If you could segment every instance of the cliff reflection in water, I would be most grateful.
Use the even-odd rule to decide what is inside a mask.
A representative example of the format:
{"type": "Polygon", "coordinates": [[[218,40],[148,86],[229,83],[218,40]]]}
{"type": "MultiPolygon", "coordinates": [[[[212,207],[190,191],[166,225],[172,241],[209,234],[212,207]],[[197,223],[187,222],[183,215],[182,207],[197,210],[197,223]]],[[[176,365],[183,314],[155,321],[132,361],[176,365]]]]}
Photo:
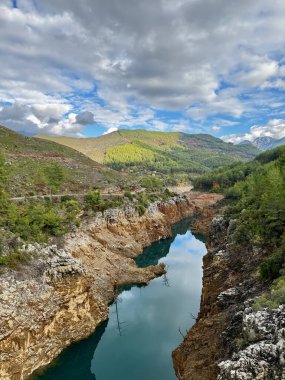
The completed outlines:
{"type": "MultiPolygon", "coordinates": [[[[171,246],[177,235],[185,235],[189,228],[192,218],[187,218],[177,223],[172,226],[172,236],[168,238],[155,242],[150,246],[145,248],[142,254],[135,259],[136,263],[139,267],[146,267],[152,265],[157,265],[160,259],[166,256],[169,252],[171,246]]],[[[194,236],[202,241],[202,237],[194,236]]]]}

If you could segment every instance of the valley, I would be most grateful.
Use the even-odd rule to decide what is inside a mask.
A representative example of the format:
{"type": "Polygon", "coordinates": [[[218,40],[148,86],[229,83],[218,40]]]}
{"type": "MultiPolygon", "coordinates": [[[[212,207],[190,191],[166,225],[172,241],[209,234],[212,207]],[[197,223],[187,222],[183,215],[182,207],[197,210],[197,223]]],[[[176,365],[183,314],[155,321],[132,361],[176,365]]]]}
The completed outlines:
{"type": "Polygon", "coordinates": [[[227,143],[210,135],[163,132],[157,132],[142,130],[122,130],[95,138],[84,138],[84,144],[82,139],[63,137],[55,137],[39,135],[39,138],[49,141],[53,141],[75,149],[85,154],[89,157],[113,169],[137,173],[158,173],[173,180],[183,178],[189,179],[189,175],[197,175],[226,164],[233,162],[248,160],[252,158],[259,152],[256,147],[245,145],[235,145],[227,143]]]}
{"type": "MultiPolygon", "coordinates": [[[[118,290],[124,287],[147,285],[152,289],[155,277],[175,275],[160,259],[160,247],[169,247],[176,235],[171,225],[191,217],[191,233],[205,236],[207,252],[203,259],[203,285],[199,312],[193,322],[182,329],[172,326],[184,341],[175,338],[167,353],[169,360],[172,349],[175,374],[181,380],[232,380],[236,374],[245,374],[252,380],[259,376],[261,380],[282,379],[283,374],[284,269],[284,146],[258,154],[252,161],[246,156],[237,157],[231,152],[233,159],[215,169],[205,168],[192,177],[180,167],[179,175],[172,182],[165,174],[147,166],[142,169],[132,166],[112,168],[96,162],[70,147],[36,138],[22,136],[3,127],[1,140],[0,183],[1,206],[0,223],[1,234],[0,267],[1,306],[0,375],[3,380],[25,380],[31,376],[49,376],[49,370],[42,372],[63,351],[73,343],[88,338],[108,317],[109,305],[119,297],[118,290]],[[154,242],[158,242],[151,255],[145,256],[154,242]],[[277,328],[271,329],[269,322],[272,317],[277,328]],[[262,369],[256,364],[263,360],[262,369]]],[[[208,151],[213,155],[213,141],[200,135],[195,144],[210,144],[208,151]]],[[[90,342],[102,340],[99,327],[97,338],[90,337],[90,342]]],[[[157,134],[154,143],[148,134],[149,144],[158,145],[157,134]]],[[[182,302],[186,310],[192,296],[182,302]]],[[[200,295],[200,287],[196,294],[196,305],[200,295]]],[[[167,370],[170,379],[174,378],[174,373],[167,370]]],[[[173,300],[177,297],[174,286],[173,300]]],[[[175,318],[179,318],[178,305],[175,318]]],[[[143,367],[151,369],[149,362],[143,367]]],[[[168,331],[172,324],[169,320],[168,331]]]]}

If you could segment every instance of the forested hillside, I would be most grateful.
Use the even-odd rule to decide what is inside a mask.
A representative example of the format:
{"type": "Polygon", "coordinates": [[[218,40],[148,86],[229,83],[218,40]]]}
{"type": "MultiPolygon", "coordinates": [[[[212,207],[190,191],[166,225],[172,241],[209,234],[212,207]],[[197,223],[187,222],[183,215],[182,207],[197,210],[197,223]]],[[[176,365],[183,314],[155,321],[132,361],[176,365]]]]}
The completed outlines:
{"type": "Polygon", "coordinates": [[[207,172],[211,169],[240,160],[248,160],[254,158],[259,151],[255,148],[249,145],[239,146],[223,142],[223,141],[208,135],[199,134],[193,135],[175,132],[154,132],[142,130],[119,130],[119,131],[95,138],[80,139],[64,137],[59,137],[39,136],[40,138],[54,141],[69,146],[82,152],[93,159],[117,170],[126,170],[134,172],[159,172],[165,175],[176,175],[188,173],[194,174],[207,172]]]}
{"type": "Polygon", "coordinates": [[[259,275],[263,281],[276,279],[269,291],[257,300],[257,305],[275,307],[285,302],[285,274],[284,270],[285,258],[285,145],[272,150],[262,153],[253,161],[248,163],[228,166],[211,172],[196,179],[195,184],[196,189],[224,192],[228,204],[225,210],[225,217],[231,221],[231,230],[233,241],[241,246],[251,245],[266,252],[265,258],[259,268],[259,275]]]}

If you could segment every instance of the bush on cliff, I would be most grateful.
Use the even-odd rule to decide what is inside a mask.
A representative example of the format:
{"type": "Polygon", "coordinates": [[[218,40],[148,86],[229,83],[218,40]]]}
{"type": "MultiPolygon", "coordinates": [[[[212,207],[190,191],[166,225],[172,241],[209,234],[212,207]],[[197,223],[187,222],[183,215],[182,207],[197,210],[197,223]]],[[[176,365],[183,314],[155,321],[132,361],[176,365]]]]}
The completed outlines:
{"type": "Polygon", "coordinates": [[[253,306],[254,310],[259,310],[263,308],[267,308],[274,309],[278,307],[280,305],[285,303],[285,271],[283,270],[280,277],[273,282],[268,292],[265,293],[259,297],[257,297],[253,306]]]}
{"type": "Polygon", "coordinates": [[[19,205],[11,203],[7,211],[7,214],[2,217],[1,224],[2,226],[7,228],[17,236],[26,241],[46,241],[49,236],[59,236],[67,232],[72,224],[76,222],[80,210],[76,201],[72,200],[54,204],[48,200],[43,201],[36,201],[25,204],[19,205]]]}
{"type": "Polygon", "coordinates": [[[283,234],[283,237],[281,245],[273,254],[265,259],[264,260],[261,264],[259,268],[259,272],[262,279],[264,280],[277,278],[280,274],[281,268],[282,268],[284,263],[285,263],[285,234],[283,234]]]}
{"type": "Polygon", "coordinates": [[[96,212],[100,211],[101,212],[105,211],[107,209],[121,206],[125,203],[124,202],[121,196],[113,197],[111,199],[105,198],[103,198],[101,194],[96,190],[89,190],[84,199],[85,203],[84,208],[86,211],[89,210],[96,212]]]}
{"type": "Polygon", "coordinates": [[[225,216],[229,219],[236,219],[236,226],[232,236],[234,241],[241,245],[257,245],[272,253],[269,257],[265,258],[259,269],[262,280],[273,279],[279,276],[280,270],[284,264],[285,260],[285,166],[285,145],[274,150],[262,153],[252,162],[244,164],[240,163],[216,170],[200,177],[195,180],[195,184],[196,188],[211,191],[219,191],[224,192],[229,204],[225,211],[225,216]]]}

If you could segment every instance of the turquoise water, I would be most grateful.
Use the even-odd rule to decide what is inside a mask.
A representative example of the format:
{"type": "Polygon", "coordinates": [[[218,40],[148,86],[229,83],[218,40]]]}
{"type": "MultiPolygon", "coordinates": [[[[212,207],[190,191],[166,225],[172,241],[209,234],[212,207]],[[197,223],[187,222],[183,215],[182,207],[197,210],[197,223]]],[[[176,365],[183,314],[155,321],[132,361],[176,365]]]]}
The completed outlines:
{"type": "Polygon", "coordinates": [[[182,340],[182,335],[194,322],[193,316],[197,315],[199,308],[202,283],[202,258],[206,250],[202,239],[193,236],[188,229],[190,221],[184,220],[173,227],[173,237],[153,244],[144,250],[143,254],[137,259],[137,264],[142,267],[160,262],[164,262],[167,266],[167,275],[153,280],[148,286],[144,287],[133,286],[122,290],[117,302],[110,307],[110,316],[108,321],[100,326],[92,336],[81,342],[74,344],[63,352],[52,365],[42,373],[32,377],[33,380],[155,380],[175,380],[176,378],[172,365],[171,353],[179,344],[182,340]]]}

